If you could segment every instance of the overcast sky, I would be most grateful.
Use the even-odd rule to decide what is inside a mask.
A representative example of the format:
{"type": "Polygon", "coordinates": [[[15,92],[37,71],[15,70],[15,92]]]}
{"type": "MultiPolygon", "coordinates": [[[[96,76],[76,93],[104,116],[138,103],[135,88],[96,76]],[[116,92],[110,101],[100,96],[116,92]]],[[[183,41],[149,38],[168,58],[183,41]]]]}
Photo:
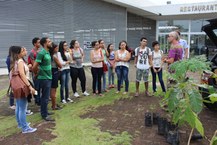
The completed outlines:
{"type": "Polygon", "coordinates": [[[217,2],[217,0],[150,0],[151,2],[156,4],[159,5],[163,5],[167,3],[167,1],[171,1],[171,4],[183,4],[192,3],[207,2],[217,2]]]}

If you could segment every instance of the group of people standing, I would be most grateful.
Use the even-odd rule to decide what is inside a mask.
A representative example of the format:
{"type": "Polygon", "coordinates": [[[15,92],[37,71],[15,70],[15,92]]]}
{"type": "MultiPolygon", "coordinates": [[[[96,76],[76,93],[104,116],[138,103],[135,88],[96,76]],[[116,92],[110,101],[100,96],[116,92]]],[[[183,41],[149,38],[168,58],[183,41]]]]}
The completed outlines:
{"type": "MultiPolygon", "coordinates": [[[[9,49],[9,55],[7,60],[8,69],[11,75],[14,70],[18,70],[23,81],[29,88],[31,93],[35,98],[35,102],[40,108],[42,118],[46,121],[54,121],[54,119],[49,116],[53,113],[48,111],[48,101],[50,96],[53,110],[58,110],[62,108],[56,103],[56,92],[60,79],[60,97],[63,104],[74,101],[70,98],[69,89],[69,81],[71,75],[71,84],[74,95],[74,97],[80,97],[79,93],[77,89],[77,80],[80,80],[81,89],[84,96],[90,96],[86,89],[86,78],[84,69],[82,64],[84,60],[85,55],[77,40],[72,40],[69,47],[66,41],[61,41],[58,46],[52,42],[48,37],[39,38],[35,37],[32,41],[34,47],[29,54],[27,62],[24,58],[27,54],[26,48],[18,46],[11,46],[9,49]],[[31,76],[34,84],[33,86],[30,80],[31,76]],[[33,75],[29,75],[31,71],[33,75]]],[[[94,96],[96,95],[103,96],[103,92],[108,92],[110,89],[115,87],[114,77],[117,73],[117,94],[119,94],[124,81],[124,89],[123,94],[127,94],[129,90],[129,80],[128,76],[131,57],[132,52],[129,48],[126,41],[121,41],[119,44],[119,49],[115,51],[113,44],[108,44],[107,49],[103,40],[98,40],[91,43],[93,49],[90,52],[91,69],[92,79],[92,92],[94,96]],[[107,78],[106,75],[108,71],[108,88],[106,82],[107,78]]],[[[156,41],[152,42],[153,52],[147,45],[147,40],[144,36],[140,40],[140,46],[135,49],[135,57],[134,64],[136,68],[136,90],[135,97],[139,96],[139,85],[143,78],[145,89],[145,95],[148,96],[148,84],[149,70],[151,70],[152,78],[153,92],[156,92],[156,74],[158,76],[163,92],[167,92],[163,80],[163,65],[165,62],[169,64],[182,59],[185,55],[183,53],[183,47],[179,42],[179,33],[175,32],[169,33],[168,40],[171,44],[168,57],[163,57],[163,52],[160,48],[160,44],[156,41]]],[[[30,123],[26,123],[27,95],[20,98],[16,98],[16,119],[19,127],[21,128],[23,133],[30,133],[36,131],[36,128],[30,128],[30,123]]],[[[10,105],[13,106],[13,95],[11,95],[10,101],[10,105]]]]}

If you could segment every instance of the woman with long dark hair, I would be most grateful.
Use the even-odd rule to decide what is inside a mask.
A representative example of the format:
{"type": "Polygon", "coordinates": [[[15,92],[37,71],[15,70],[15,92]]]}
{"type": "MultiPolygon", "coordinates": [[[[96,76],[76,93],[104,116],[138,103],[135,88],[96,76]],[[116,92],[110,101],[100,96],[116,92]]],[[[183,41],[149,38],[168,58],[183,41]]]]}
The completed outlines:
{"type": "Polygon", "coordinates": [[[90,55],[90,59],[92,64],[91,69],[92,76],[93,80],[92,84],[93,94],[96,95],[96,81],[97,83],[98,89],[98,93],[101,97],[102,96],[101,91],[101,78],[103,74],[103,66],[102,62],[104,61],[104,56],[103,56],[101,51],[99,47],[99,42],[97,41],[93,41],[91,45],[92,45],[93,50],[91,50],[90,55]]]}
{"type": "MultiPolygon", "coordinates": [[[[27,52],[26,48],[18,46],[12,46],[10,47],[11,53],[10,74],[10,78],[12,78],[13,73],[17,71],[18,72],[20,77],[25,84],[29,87],[30,92],[32,95],[35,94],[35,90],[31,85],[29,81],[29,70],[28,66],[25,61],[24,58],[27,54],[27,52]]],[[[16,119],[18,124],[18,128],[20,128],[22,129],[22,133],[31,133],[36,131],[38,129],[34,128],[32,128],[28,125],[31,123],[27,123],[26,118],[27,99],[27,96],[22,96],[18,98],[14,98],[16,99],[16,111],[15,109],[16,119]]],[[[13,83],[12,81],[11,83],[13,83]]]]}
{"type": "Polygon", "coordinates": [[[72,89],[75,97],[79,97],[79,95],[77,91],[77,79],[81,80],[80,81],[82,92],[84,96],[89,96],[89,93],[87,93],[86,88],[86,78],[84,69],[82,64],[84,59],[84,52],[82,48],[80,48],[79,42],[76,40],[72,40],[70,44],[71,54],[72,58],[72,62],[70,64],[70,70],[72,89]]]}
{"type": "Polygon", "coordinates": [[[67,41],[62,41],[59,43],[59,47],[58,58],[62,66],[63,67],[59,70],[61,70],[60,83],[61,84],[60,91],[61,102],[64,104],[68,102],[72,102],[74,101],[69,98],[69,89],[68,85],[69,81],[70,69],[69,64],[71,61],[72,60],[69,52],[68,51],[68,46],[66,42],[67,41]]]}
{"type": "Polygon", "coordinates": [[[52,78],[51,89],[50,95],[52,104],[52,106],[51,106],[53,110],[58,110],[62,108],[60,107],[56,104],[56,90],[58,87],[58,79],[60,74],[59,73],[59,69],[63,68],[62,67],[62,66],[57,56],[57,53],[59,49],[57,44],[52,43],[52,47],[49,50],[51,57],[52,74],[52,78]]]}

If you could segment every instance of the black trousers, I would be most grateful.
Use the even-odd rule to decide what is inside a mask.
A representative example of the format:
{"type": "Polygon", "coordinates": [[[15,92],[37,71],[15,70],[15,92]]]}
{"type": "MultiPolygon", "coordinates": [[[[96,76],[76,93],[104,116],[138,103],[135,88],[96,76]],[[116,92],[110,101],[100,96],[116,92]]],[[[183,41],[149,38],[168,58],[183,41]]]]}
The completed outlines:
{"type": "Polygon", "coordinates": [[[80,80],[80,84],[82,89],[83,94],[86,90],[86,79],[85,72],[83,68],[82,66],[82,68],[78,68],[70,67],[70,74],[71,78],[72,82],[71,80],[72,89],[74,93],[77,92],[77,86],[76,88],[77,80],[78,79],[80,80]]]}
{"type": "Polygon", "coordinates": [[[98,80],[98,92],[100,95],[101,91],[101,78],[103,74],[103,68],[97,68],[91,67],[92,79],[93,77],[92,85],[93,93],[96,93],[96,83],[98,80]]]}

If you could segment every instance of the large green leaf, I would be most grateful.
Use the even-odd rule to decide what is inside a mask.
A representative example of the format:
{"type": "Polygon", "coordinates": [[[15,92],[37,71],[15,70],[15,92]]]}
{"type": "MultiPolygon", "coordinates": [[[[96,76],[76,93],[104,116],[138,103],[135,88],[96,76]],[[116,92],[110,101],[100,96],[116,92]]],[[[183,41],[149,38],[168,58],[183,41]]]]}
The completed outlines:
{"type": "Polygon", "coordinates": [[[193,90],[187,92],[189,97],[191,108],[196,114],[200,113],[202,111],[203,105],[203,100],[201,95],[198,90],[193,89],[193,90]]]}
{"type": "Polygon", "coordinates": [[[171,89],[168,99],[168,106],[169,112],[173,112],[177,107],[177,105],[179,102],[178,97],[179,99],[179,93],[180,93],[176,88],[172,88],[174,89],[171,89]]]}
{"type": "Polygon", "coordinates": [[[183,118],[191,127],[192,128],[198,129],[197,130],[202,136],[204,136],[204,129],[202,124],[198,118],[197,114],[196,114],[192,111],[190,107],[187,107],[184,113],[184,117],[183,118]]]}
{"type": "Polygon", "coordinates": [[[176,109],[173,114],[172,119],[173,123],[176,124],[180,121],[178,120],[181,120],[183,115],[182,114],[182,110],[180,109],[176,109]]]}
{"type": "Polygon", "coordinates": [[[217,94],[215,93],[212,94],[208,96],[210,98],[211,102],[212,103],[213,103],[217,102],[217,94]]]}

